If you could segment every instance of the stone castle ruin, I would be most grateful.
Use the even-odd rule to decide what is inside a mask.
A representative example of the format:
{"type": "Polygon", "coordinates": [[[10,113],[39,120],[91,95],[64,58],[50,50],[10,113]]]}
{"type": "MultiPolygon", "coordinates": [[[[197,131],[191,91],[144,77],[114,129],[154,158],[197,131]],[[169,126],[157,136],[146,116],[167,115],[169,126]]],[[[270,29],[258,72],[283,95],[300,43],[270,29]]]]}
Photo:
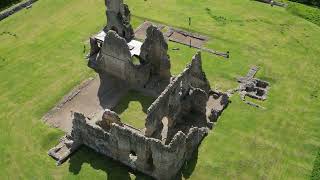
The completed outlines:
{"type": "Polygon", "coordinates": [[[128,44],[125,39],[112,30],[108,31],[105,35],[103,41],[101,41],[97,38],[91,38],[91,46],[92,46],[89,59],[89,66],[99,73],[100,77],[107,76],[112,76],[122,80],[123,84],[131,87],[137,90],[142,90],[151,93],[156,97],[162,91],[169,82],[171,77],[170,70],[170,64],[169,55],[167,54],[168,46],[161,31],[152,25],[147,31],[147,37],[144,43],[132,39],[128,44]],[[155,89],[156,93],[152,93],[155,89]]]}
{"type": "Polygon", "coordinates": [[[105,0],[105,3],[107,7],[106,16],[107,14],[107,25],[104,29],[105,32],[108,32],[109,30],[113,30],[128,41],[132,40],[134,37],[134,32],[132,27],[130,23],[130,12],[129,8],[125,3],[124,5],[123,0],[116,0],[118,1],[112,0],[105,0]]]}
{"type": "Polygon", "coordinates": [[[161,31],[153,25],[147,29],[147,36],[143,43],[133,39],[134,35],[130,22],[130,12],[128,6],[123,4],[122,0],[106,0],[108,24],[104,30],[97,35],[90,38],[91,49],[88,59],[88,66],[96,71],[99,75],[102,88],[120,88],[125,87],[157,98],[148,109],[144,129],[138,129],[123,122],[117,113],[113,112],[112,108],[108,108],[92,117],[87,117],[81,112],[73,112],[71,132],[62,138],[57,146],[49,150],[49,155],[56,159],[58,164],[62,163],[83,144],[98,152],[152,177],[158,179],[171,179],[176,177],[184,163],[191,158],[192,153],[196,150],[229,102],[227,94],[211,90],[210,85],[202,68],[201,54],[197,53],[183,71],[177,76],[172,76],[170,72],[170,59],[167,53],[168,45],[161,31]],[[109,78],[115,79],[116,85],[107,83],[109,78]]]}

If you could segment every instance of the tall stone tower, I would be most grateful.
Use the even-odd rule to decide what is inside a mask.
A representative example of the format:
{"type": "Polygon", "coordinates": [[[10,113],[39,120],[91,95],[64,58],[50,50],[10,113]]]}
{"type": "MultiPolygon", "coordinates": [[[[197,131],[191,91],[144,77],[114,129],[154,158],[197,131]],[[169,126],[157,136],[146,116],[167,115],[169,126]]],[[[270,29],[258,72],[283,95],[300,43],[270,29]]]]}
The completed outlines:
{"type": "Polygon", "coordinates": [[[128,42],[134,38],[134,32],[132,27],[130,23],[130,16],[131,16],[129,8],[126,4],[123,3],[123,0],[105,0],[105,2],[107,9],[106,13],[107,17],[107,25],[104,29],[105,32],[108,32],[110,30],[114,30],[120,36],[126,39],[128,42]]]}

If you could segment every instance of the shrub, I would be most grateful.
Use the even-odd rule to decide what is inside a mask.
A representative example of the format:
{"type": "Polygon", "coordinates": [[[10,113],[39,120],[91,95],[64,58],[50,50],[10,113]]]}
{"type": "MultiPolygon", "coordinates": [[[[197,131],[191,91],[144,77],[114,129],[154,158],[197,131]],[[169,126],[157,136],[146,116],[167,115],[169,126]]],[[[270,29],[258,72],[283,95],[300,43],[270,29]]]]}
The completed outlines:
{"type": "Polygon", "coordinates": [[[291,1],[300,3],[314,6],[320,7],[320,1],[318,0],[289,0],[291,1]]]}
{"type": "Polygon", "coordinates": [[[17,3],[21,1],[22,0],[0,0],[0,9],[3,9],[17,3]]]}
{"type": "Polygon", "coordinates": [[[298,3],[289,3],[287,10],[293,14],[303,18],[320,26],[320,9],[308,6],[303,5],[298,3]]]}
{"type": "Polygon", "coordinates": [[[320,148],[319,151],[317,155],[316,159],[314,163],[314,167],[312,172],[311,177],[310,179],[313,180],[319,180],[320,178],[320,148]]]}

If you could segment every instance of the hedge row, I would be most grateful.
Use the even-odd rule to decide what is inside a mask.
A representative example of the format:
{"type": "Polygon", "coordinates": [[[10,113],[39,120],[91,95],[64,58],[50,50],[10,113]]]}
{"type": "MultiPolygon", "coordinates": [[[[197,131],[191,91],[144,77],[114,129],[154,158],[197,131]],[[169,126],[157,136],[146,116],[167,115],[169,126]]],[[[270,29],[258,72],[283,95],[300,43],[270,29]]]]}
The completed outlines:
{"type": "Polygon", "coordinates": [[[8,7],[21,1],[22,0],[0,0],[0,9],[2,9],[8,7]]]}
{"type": "Polygon", "coordinates": [[[290,0],[288,1],[296,2],[309,5],[314,6],[320,7],[320,0],[290,0]]]}
{"type": "Polygon", "coordinates": [[[311,177],[310,179],[313,180],[319,180],[320,178],[320,148],[319,151],[317,155],[316,159],[314,163],[314,167],[312,172],[311,177]]]}
{"type": "Polygon", "coordinates": [[[307,6],[297,3],[289,3],[287,10],[293,14],[297,16],[301,17],[320,26],[320,8],[318,8],[307,6]]]}

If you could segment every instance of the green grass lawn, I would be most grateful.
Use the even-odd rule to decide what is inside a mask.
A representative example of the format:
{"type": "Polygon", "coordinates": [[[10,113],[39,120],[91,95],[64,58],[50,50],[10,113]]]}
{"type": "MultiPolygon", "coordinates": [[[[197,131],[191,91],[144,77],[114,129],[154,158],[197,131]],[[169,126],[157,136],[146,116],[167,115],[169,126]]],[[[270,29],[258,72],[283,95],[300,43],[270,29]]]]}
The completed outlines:
{"type": "Polygon", "coordinates": [[[145,96],[141,93],[133,91],[129,91],[129,92],[126,96],[122,98],[117,106],[113,109],[120,117],[122,122],[130,125],[136,128],[141,129],[145,128],[145,120],[147,116],[147,110],[152,103],[154,102],[155,98],[145,96]]]}
{"type": "MultiPolygon", "coordinates": [[[[291,14],[283,8],[271,7],[262,3],[246,0],[140,0],[126,0],[133,14],[132,24],[135,28],[146,18],[165,24],[188,29],[188,17],[192,17],[191,30],[209,36],[210,40],[206,46],[213,49],[231,52],[231,58],[227,60],[202,52],[204,69],[213,88],[226,89],[233,88],[237,85],[235,77],[239,75],[245,75],[252,64],[261,66],[258,77],[269,81],[271,85],[268,101],[259,103],[268,109],[257,109],[244,104],[237,95],[233,96],[232,102],[219,121],[215,128],[202,143],[195,161],[195,166],[188,169],[191,179],[308,179],[311,175],[320,144],[319,128],[320,124],[320,27],[310,22],[291,14]]],[[[129,169],[86,148],[81,149],[70,160],[60,167],[56,167],[54,160],[47,155],[47,150],[57,143],[63,132],[45,125],[40,118],[61,99],[73,87],[94,73],[86,65],[84,47],[89,36],[101,30],[106,22],[104,0],[40,0],[30,10],[24,10],[0,22],[0,167],[1,179],[106,179],[142,179],[147,178],[140,174],[133,175],[129,169]]],[[[169,51],[171,59],[173,74],[178,74],[191,59],[196,50],[177,44],[169,43],[170,48],[179,47],[179,51],[169,51]]],[[[131,101],[124,100],[124,106],[130,106],[123,112],[123,116],[130,118],[136,109],[145,109],[141,103],[143,97],[135,98],[128,97],[131,101]]]]}

